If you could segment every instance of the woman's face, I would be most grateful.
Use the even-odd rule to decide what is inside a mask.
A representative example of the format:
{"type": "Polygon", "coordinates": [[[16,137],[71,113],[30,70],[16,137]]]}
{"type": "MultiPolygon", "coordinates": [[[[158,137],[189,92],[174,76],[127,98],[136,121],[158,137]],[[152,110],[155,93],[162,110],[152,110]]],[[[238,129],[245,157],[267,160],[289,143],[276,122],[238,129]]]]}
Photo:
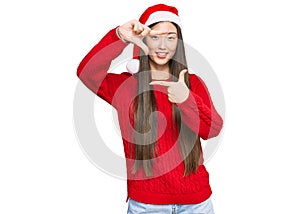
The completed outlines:
{"type": "Polygon", "coordinates": [[[147,36],[146,39],[146,43],[148,47],[149,50],[150,64],[151,65],[155,67],[166,66],[169,61],[174,55],[176,51],[178,41],[177,30],[175,26],[170,22],[159,22],[158,24],[154,25],[151,29],[163,32],[167,32],[163,34],[147,36]]]}

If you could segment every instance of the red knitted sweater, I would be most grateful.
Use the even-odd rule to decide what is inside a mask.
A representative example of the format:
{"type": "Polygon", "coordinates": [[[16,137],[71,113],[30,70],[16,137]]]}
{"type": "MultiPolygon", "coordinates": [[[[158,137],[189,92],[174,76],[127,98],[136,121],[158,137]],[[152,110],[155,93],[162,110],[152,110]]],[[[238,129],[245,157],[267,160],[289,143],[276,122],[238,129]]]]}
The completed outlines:
{"type": "MultiPolygon", "coordinates": [[[[174,127],[172,121],[172,106],[168,99],[166,86],[153,86],[157,106],[158,116],[157,131],[158,139],[156,144],[158,156],[153,163],[154,177],[146,178],[142,167],[134,176],[131,171],[133,162],[133,144],[131,143],[133,118],[129,117],[129,107],[137,93],[137,81],[136,77],[126,72],[120,74],[110,73],[107,72],[113,59],[119,56],[128,43],[121,42],[116,33],[116,29],[112,29],[83,59],[78,68],[77,75],[86,86],[93,92],[113,106],[117,110],[120,128],[122,136],[127,167],[127,177],[128,197],[140,202],[154,204],[192,204],[199,203],[207,199],[212,194],[209,182],[209,176],[203,164],[203,156],[201,156],[201,164],[196,172],[188,176],[184,176],[184,164],[181,157],[178,145],[178,132],[176,126],[174,127]]],[[[204,83],[199,77],[194,74],[190,74],[190,83],[191,87],[188,99],[182,103],[177,105],[180,111],[182,120],[187,126],[198,134],[200,138],[207,139],[218,135],[222,127],[223,123],[222,119],[213,106],[209,93],[204,83]]]]}

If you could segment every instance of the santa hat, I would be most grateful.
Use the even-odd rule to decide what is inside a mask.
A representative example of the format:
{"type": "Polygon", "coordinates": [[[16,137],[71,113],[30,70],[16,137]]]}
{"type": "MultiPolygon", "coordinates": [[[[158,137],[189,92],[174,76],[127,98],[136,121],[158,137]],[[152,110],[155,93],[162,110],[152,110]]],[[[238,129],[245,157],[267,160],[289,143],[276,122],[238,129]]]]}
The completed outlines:
{"type": "MultiPolygon", "coordinates": [[[[180,27],[181,27],[181,23],[178,15],[178,11],[175,7],[166,5],[164,4],[157,4],[146,9],[139,19],[139,22],[147,26],[148,26],[155,23],[163,21],[169,21],[175,23],[180,27]]],[[[133,59],[132,59],[128,62],[126,67],[127,67],[128,72],[133,73],[137,73],[139,70],[139,60],[140,47],[134,45],[133,52],[133,59]]]]}

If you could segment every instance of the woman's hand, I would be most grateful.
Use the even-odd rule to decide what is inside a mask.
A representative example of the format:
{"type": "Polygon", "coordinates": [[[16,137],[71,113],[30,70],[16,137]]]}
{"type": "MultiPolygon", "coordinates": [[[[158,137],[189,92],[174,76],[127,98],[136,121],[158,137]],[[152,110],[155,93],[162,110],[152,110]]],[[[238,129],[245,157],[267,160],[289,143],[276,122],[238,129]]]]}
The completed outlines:
{"type": "Polygon", "coordinates": [[[134,44],[138,46],[143,50],[146,55],[148,55],[149,50],[145,43],[143,42],[143,38],[148,35],[156,35],[165,33],[167,32],[160,32],[153,30],[145,25],[141,24],[139,21],[135,20],[132,20],[120,26],[117,30],[121,39],[134,44]]]}
{"type": "Polygon", "coordinates": [[[160,85],[168,87],[167,89],[168,93],[168,98],[170,102],[175,103],[181,103],[183,102],[188,98],[189,94],[189,90],[184,80],[184,76],[187,71],[186,69],[185,69],[180,72],[178,81],[176,82],[158,81],[154,81],[148,84],[153,85],[160,85]]]}

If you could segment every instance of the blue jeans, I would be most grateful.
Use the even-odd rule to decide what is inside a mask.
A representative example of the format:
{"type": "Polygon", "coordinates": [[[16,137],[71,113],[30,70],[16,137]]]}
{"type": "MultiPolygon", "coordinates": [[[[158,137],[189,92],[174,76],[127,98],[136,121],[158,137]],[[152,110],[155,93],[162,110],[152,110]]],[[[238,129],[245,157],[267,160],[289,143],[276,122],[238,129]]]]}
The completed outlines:
{"type": "Polygon", "coordinates": [[[129,199],[128,205],[128,209],[127,214],[214,214],[213,206],[210,198],[205,201],[201,203],[197,204],[189,204],[183,205],[177,204],[159,205],[147,204],[135,201],[136,200],[129,199]]]}

